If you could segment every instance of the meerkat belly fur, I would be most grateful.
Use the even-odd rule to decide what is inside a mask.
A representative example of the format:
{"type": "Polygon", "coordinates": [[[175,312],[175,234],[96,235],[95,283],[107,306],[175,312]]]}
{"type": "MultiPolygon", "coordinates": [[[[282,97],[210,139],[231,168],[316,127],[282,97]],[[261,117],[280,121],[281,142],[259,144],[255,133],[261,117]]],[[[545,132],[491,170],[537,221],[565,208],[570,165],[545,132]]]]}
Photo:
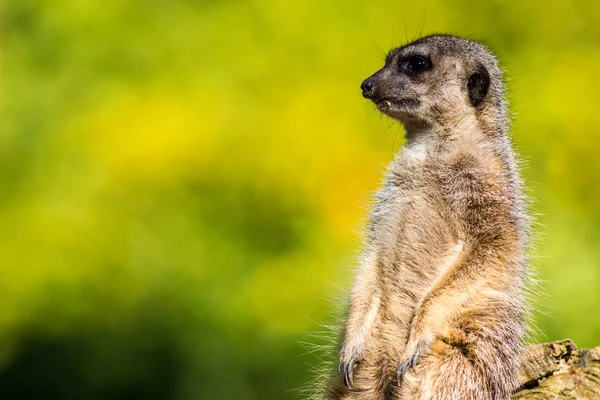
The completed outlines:
{"type": "Polygon", "coordinates": [[[515,388],[526,318],[525,283],[527,279],[526,254],[528,218],[511,142],[507,135],[508,123],[501,72],[493,55],[478,42],[447,35],[435,35],[423,38],[390,52],[383,68],[362,83],[363,96],[373,101],[380,111],[400,121],[405,126],[407,143],[390,166],[383,189],[377,194],[368,229],[366,244],[351,295],[339,360],[339,374],[329,388],[328,399],[507,400],[515,388]]]}

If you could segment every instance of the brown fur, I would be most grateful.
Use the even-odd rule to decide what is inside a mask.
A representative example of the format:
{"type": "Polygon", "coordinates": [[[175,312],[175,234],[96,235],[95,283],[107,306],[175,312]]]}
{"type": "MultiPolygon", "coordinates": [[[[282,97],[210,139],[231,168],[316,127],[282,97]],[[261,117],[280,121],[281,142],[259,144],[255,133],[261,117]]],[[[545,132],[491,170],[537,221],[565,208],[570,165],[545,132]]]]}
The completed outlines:
{"type": "Polygon", "coordinates": [[[401,121],[407,130],[407,144],[391,164],[383,189],[378,193],[370,221],[367,241],[351,296],[339,366],[340,374],[330,388],[328,399],[507,400],[515,385],[524,326],[525,304],[524,295],[527,218],[520,180],[507,130],[507,121],[501,73],[493,56],[479,43],[451,36],[430,36],[392,51],[384,67],[370,78],[376,87],[367,94],[383,112],[401,121]],[[432,70],[406,77],[398,66],[412,53],[430,57],[432,70]],[[470,101],[469,79],[483,68],[489,76],[489,87],[481,103],[470,101]]]}

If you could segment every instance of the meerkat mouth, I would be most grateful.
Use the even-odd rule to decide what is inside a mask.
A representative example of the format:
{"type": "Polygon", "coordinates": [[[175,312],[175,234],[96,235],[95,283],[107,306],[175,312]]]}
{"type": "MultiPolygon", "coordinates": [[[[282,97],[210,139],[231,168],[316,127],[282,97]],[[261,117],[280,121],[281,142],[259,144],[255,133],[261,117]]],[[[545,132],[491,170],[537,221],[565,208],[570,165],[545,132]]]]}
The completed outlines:
{"type": "Polygon", "coordinates": [[[385,112],[397,107],[395,103],[391,100],[387,99],[383,99],[374,102],[376,106],[381,112],[385,112]]]}
{"type": "Polygon", "coordinates": [[[400,118],[403,111],[402,103],[389,99],[384,99],[375,101],[374,102],[378,110],[384,114],[394,118],[400,118]]]}
{"type": "Polygon", "coordinates": [[[401,114],[409,111],[416,108],[420,105],[420,100],[408,98],[396,99],[385,98],[383,99],[374,100],[374,102],[379,111],[380,111],[391,116],[396,116],[400,113],[401,114]]]}

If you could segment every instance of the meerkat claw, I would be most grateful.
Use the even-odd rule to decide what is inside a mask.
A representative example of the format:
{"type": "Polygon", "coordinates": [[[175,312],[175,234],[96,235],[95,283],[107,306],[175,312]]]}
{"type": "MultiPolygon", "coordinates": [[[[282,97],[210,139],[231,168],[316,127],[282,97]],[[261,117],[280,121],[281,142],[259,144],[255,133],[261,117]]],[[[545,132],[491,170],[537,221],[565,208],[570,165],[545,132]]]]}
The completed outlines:
{"type": "Polygon", "coordinates": [[[412,357],[410,361],[410,366],[414,371],[416,364],[417,366],[418,361],[420,357],[420,355],[419,353],[415,353],[412,357]]]}
{"type": "Polygon", "coordinates": [[[420,355],[416,353],[412,356],[412,357],[407,360],[403,362],[399,363],[396,374],[396,376],[398,384],[400,384],[404,378],[404,377],[408,371],[409,368],[413,370],[414,372],[415,367],[417,364],[420,357],[420,355]]]}
{"type": "Polygon", "coordinates": [[[403,380],[405,375],[408,370],[410,361],[404,361],[406,362],[399,363],[396,373],[396,378],[398,386],[402,381],[403,380]]]}
{"type": "Polygon", "coordinates": [[[396,374],[398,385],[403,380],[405,375],[410,367],[414,372],[416,366],[418,363],[422,355],[427,351],[427,347],[424,341],[420,341],[417,346],[417,348],[412,355],[399,363],[396,374]]]}
{"type": "Polygon", "coordinates": [[[353,371],[355,362],[353,358],[346,362],[342,362],[340,365],[339,371],[342,375],[344,384],[348,387],[351,387],[353,383],[353,371]]]}

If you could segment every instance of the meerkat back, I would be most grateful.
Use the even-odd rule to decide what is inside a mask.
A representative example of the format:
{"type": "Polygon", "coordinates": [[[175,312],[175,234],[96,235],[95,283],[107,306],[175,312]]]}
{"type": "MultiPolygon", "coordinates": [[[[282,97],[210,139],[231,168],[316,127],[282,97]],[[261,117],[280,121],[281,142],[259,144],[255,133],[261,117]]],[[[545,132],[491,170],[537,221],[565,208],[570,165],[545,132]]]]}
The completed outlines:
{"type": "Polygon", "coordinates": [[[526,313],[524,290],[526,279],[527,218],[521,183],[508,133],[508,125],[502,75],[494,56],[480,43],[448,35],[433,35],[390,51],[383,67],[361,84],[363,97],[371,100],[380,111],[402,123],[406,131],[406,143],[392,163],[372,210],[362,257],[350,298],[339,359],[338,375],[329,387],[327,398],[332,399],[497,400],[508,399],[515,388],[526,313]]]}

